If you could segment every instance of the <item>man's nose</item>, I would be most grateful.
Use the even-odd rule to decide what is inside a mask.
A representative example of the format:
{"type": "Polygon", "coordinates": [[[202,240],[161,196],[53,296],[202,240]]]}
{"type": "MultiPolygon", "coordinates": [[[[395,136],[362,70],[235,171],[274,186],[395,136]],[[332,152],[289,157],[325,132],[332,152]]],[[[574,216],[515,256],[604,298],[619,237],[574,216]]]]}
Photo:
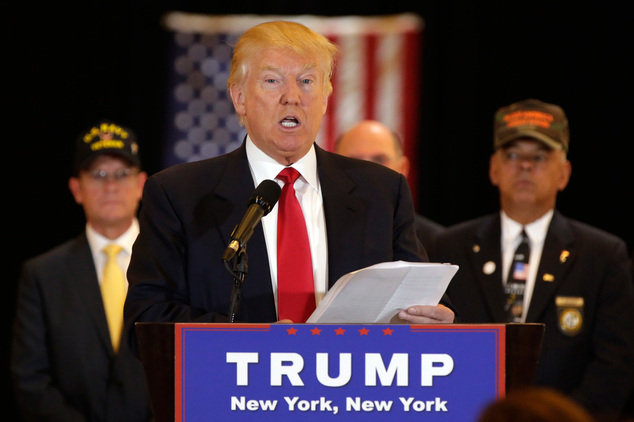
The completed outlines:
{"type": "Polygon", "coordinates": [[[299,103],[300,99],[300,95],[301,93],[299,88],[296,83],[286,83],[284,87],[281,99],[281,103],[285,105],[290,104],[295,104],[299,103]]]}

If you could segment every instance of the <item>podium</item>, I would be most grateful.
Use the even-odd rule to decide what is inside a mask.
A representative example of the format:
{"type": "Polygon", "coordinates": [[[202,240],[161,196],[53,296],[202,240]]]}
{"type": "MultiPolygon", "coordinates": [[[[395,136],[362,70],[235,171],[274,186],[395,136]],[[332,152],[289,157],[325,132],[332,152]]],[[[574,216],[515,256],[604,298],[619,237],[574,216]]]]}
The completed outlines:
{"type": "MultiPolygon", "coordinates": [[[[145,372],[156,422],[174,422],[175,413],[180,404],[181,394],[176,388],[180,369],[177,364],[176,355],[181,356],[179,326],[186,326],[191,330],[201,332],[206,327],[214,327],[214,324],[137,323],[136,328],[139,353],[145,372]]],[[[502,394],[517,388],[531,385],[535,377],[544,331],[544,324],[458,324],[461,332],[480,331],[485,327],[502,327],[502,332],[500,348],[502,356],[502,394]]],[[[427,325],[419,336],[424,336],[439,331],[447,331],[455,326],[451,324],[445,325],[440,324],[431,326],[427,325]]],[[[279,330],[284,324],[267,325],[251,324],[247,327],[274,327],[279,330]]],[[[475,350],[471,344],[459,345],[466,350],[475,350]]],[[[345,331],[347,325],[341,325],[339,329],[345,331]]],[[[393,327],[410,327],[398,325],[393,327]]],[[[244,324],[233,324],[238,327],[244,324]]],[[[416,326],[411,326],[413,332],[416,326]]],[[[372,325],[365,326],[372,329],[372,325]]],[[[294,326],[299,328],[302,324],[294,326]]]]}

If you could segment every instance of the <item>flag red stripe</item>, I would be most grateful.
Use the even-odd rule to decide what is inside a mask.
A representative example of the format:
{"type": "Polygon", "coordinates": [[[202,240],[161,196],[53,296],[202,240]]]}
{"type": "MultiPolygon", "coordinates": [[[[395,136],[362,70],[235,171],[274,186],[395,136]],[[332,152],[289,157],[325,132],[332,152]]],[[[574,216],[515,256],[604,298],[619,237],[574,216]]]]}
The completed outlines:
{"type": "Polygon", "coordinates": [[[421,41],[420,32],[409,32],[403,35],[406,39],[405,46],[405,53],[403,70],[402,101],[403,129],[404,152],[411,162],[411,170],[408,179],[414,200],[415,206],[417,206],[417,146],[419,140],[418,136],[419,130],[418,123],[419,119],[420,83],[421,76],[420,55],[421,41]]]}
{"type": "Polygon", "coordinates": [[[364,119],[376,119],[375,113],[376,93],[377,62],[376,54],[377,44],[377,36],[374,34],[369,34],[364,36],[365,76],[365,91],[364,114],[364,119]]]}

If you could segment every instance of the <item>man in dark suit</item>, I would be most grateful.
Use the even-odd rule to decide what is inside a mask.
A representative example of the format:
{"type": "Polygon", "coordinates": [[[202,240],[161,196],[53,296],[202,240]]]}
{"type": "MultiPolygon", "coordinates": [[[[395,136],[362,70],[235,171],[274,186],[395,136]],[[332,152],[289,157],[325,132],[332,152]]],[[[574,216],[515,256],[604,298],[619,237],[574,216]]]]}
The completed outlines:
{"type": "MultiPolygon", "coordinates": [[[[139,321],[226,321],[233,282],[221,259],[230,239],[233,228],[239,223],[247,208],[247,198],[264,179],[277,179],[281,170],[291,167],[302,174],[293,185],[304,215],[309,243],[314,292],[311,301],[312,308],[339,277],[350,271],[381,262],[395,260],[420,261],[426,257],[415,232],[413,203],[406,179],[401,175],[377,164],[352,159],[324,151],[314,144],[331,90],[330,76],[337,48],[324,37],[299,24],[288,22],[270,22],[251,28],[240,39],[235,48],[228,85],[235,109],[248,133],[244,144],[234,152],[208,160],[174,166],[152,176],[146,183],[140,217],[140,236],[135,244],[128,274],[131,284],[125,307],[126,323],[132,335],[131,346],[135,344],[133,325],[139,321]]],[[[236,320],[247,322],[276,322],[280,311],[278,282],[280,267],[296,263],[277,253],[278,205],[256,227],[248,243],[248,269],[242,289],[242,300],[236,320]]],[[[413,306],[398,315],[407,322],[451,322],[454,314],[447,306],[413,306]]]]}
{"type": "Polygon", "coordinates": [[[490,180],[499,189],[501,212],[455,225],[439,236],[430,255],[432,259],[459,265],[460,269],[447,289],[462,323],[501,323],[511,321],[545,324],[545,335],[536,378],[536,384],[555,388],[567,394],[601,417],[613,417],[621,411],[634,382],[634,293],[625,242],[618,237],[564,216],[555,209],[557,193],[567,187],[572,167],[566,156],[569,144],[568,122],[560,106],[529,99],[500,108],[495,116],[494,151],[490,159],[490,180]],[[529,249],[514,253],[521,242],[522,231],[528,236],[529,249]]]}
{"type": "Polygon", "coordinates": [[[146,175],[140,168],[137,143],[131,130],[105,120],[90,128],[77,139],[73,177],[69,181],[69,187],[76,202],[82,206],[86,220],[86,230],[77,237],[39,256],[25,262],[18,286],[15,325],[13,330],[11,368],[17,404],[24,421],[105,422],[143,422],[151,420],[149,398],[141,364],[121,339],[123,303],[126,287],[124,275],[138,229],[136,214],[146,175]],[[104,305],[103,286],[107,284],[102,276],[107,260],[102,248],[107,245],[119,245],[122,249],[115,258],[119,265],[119,304],[104,305]],[[113,319],[109,322],[106,309],[113,309],[113,319]]]}
{"type": "MultiPolygon", "coordinates": [[[[338,138],[335,145],[335,152],[344,156],[376,162],[383,165],[408,177],[410,169],[410,161],[403,151],[401,139],[398,134],[379,121],[373,120],[363,120],[354,125],[338,138]]],[[[444,230],[444,226],[422,215],[417,213],[415,217],[416,232],[424,247],[430,248],[436,236],[444,230]]]]}

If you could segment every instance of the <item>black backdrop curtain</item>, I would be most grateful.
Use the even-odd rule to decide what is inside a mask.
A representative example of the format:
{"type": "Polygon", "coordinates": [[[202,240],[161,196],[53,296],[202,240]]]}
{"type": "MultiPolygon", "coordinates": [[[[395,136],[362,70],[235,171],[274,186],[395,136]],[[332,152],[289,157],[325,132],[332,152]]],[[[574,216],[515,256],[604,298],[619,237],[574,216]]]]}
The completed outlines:
{"type": "MultiPolygon", "coordinates": [[[[265,2],[153,1],[25,2],[11,5],[6,15],[3,64],[8,73],[4,80],[4,155],[3,178],[8,189],[3,202],[6,238],[10,239],[4,313],[6,346],[13,312],[13,301],[21,262],[79,233],[84,224],[81,210],[73,201],[67,187],[74,137],[98,118],[107,117],[133,128],[139,136],[146,169],[151,173],[159,170],[165,98],[166,35],[159,22],[163,13],[173,10],[211,14],[257,14],[374,15],[413,12],[425,19],[420,92],[410,93],[421,97],[420,124],[417,203],[420,212],[447,226],[497,209],[497,194],[488,182],[488,158],[491,151],[493,111],[500,106],[529,96],[559,104],[566,110],[571,126],[570,158],[574,167],[569,188],[559,196],[560,211],[621,236],[634,248],[632,193],[634,173],[630,158],[633,30],[624,2],[583,3],[572,1],[515,1],[421,0],[417,2],[395,0],[372,6],[365,2],[320,1],[315,4],[274,0],[265,2]]],[[[3,347],[2,362],[8,362],[8,347],[3,347]]],[[[13,399],[5,394],[10,410],[13,399]]]]}

